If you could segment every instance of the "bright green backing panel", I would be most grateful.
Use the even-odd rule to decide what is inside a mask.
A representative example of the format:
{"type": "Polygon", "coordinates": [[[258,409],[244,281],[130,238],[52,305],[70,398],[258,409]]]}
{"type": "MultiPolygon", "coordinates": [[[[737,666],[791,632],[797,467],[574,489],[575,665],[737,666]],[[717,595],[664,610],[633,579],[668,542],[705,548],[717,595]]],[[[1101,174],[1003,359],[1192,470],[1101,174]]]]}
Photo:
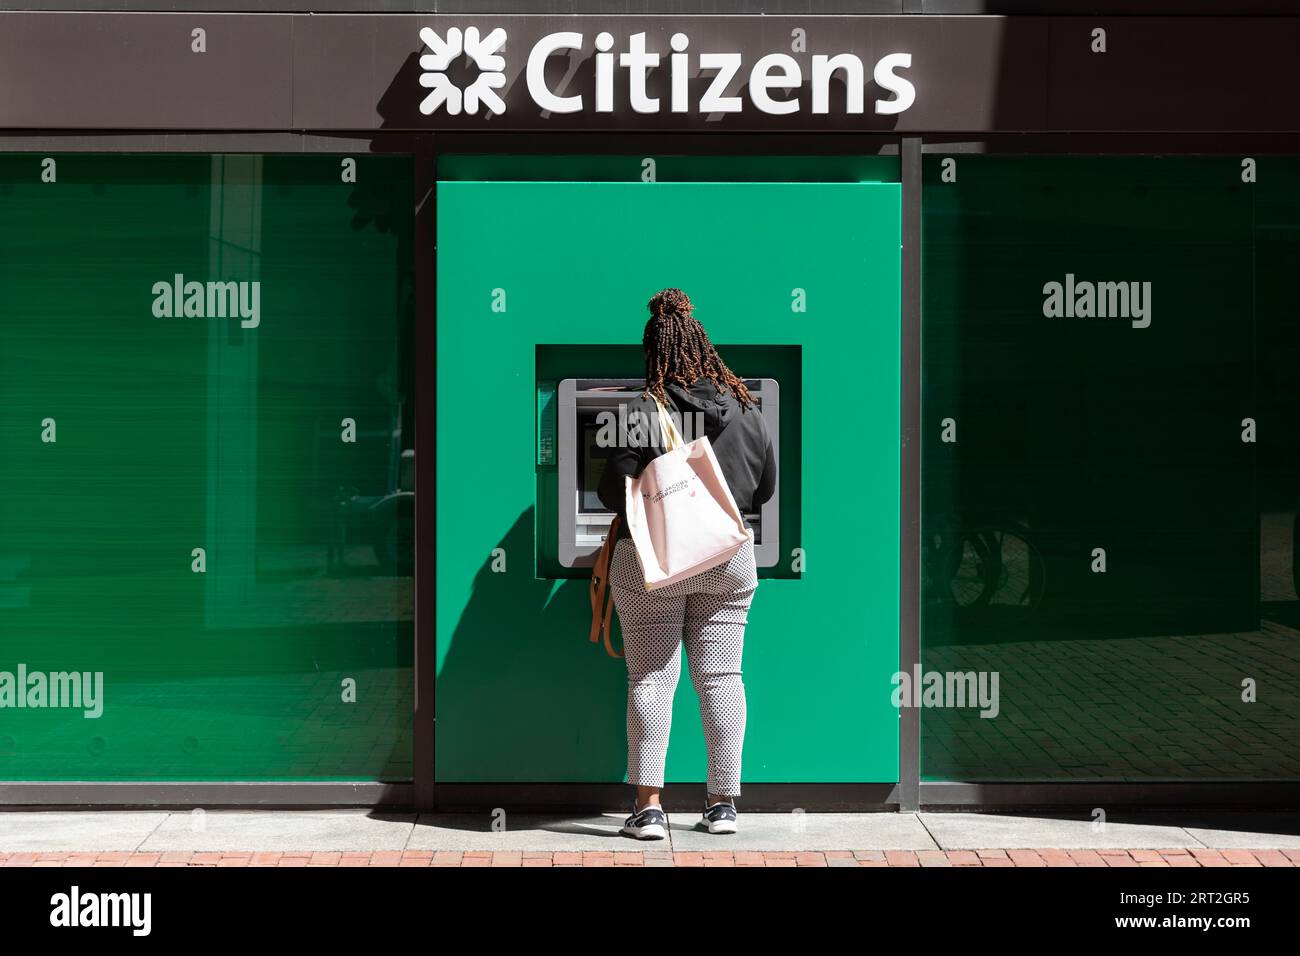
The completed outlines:
{"type": "MultiPolygon", "coordinates": [[[[648,297],[665,285],[685,288],[715,341],[737,345],[801,345],[802,395],[782,394],[782,402],[802,401],[802,534],[782,549],[805,548],[808,567],[799,580],[763,580],[747,628],[744,671],[749,703],[743,779],[752,782],[888,782],[897,780],[897,713],[890,701],[898,644],[899,349],[899,186],[890,184],[438,182],[437,310],[437,778],[441,781],[620,781],[626,776],[626,670],[586,640],[590,614],[585,582],[535,577],[535,347],[639,343],[648,297]],[[791,292],[806,289],[808,311],[791,312],[791,292]],[[492,551],[504,548],[506,571],[492,571],[492,551]],[[497,288],[506,295],[506,311],[492,311],[497,288]]],[[[694,693],[683,673],[676,700],[667,776],[676,781],[704,780],[704,746],[694,693]]]]}
{"type": "Polygon", "coordinates": [[[397,454],[411,444],[412,162],[402,157],[357,157],[357,182],[342,182],[342,156],[89,154],[57,154],[57,183],[41,182],[43,154],[0,155],[0,670],[104,672],[104,713],[96,720],[69,709],[0,709],[0,780],[149,780],[408,779],[411,774],[413,596],[408,537],[404,571],[380,568],[369,540],[378,530],[353,514],[333,568],[328,550],[339,543],[338,493],[380,496],[395,490],[397,454]],[[246,330],[233,318],[156,318],[151,287],[177,273],[189,280],[261,281],[260,326],[246,330]],[[191,572],[191,551],[207,549],[206,574],[191,572]],[[344,677],[357,680],[356,704],[340,700],[344,677]],[[339,440],[344,417],[357,421],[358,441],[339,440]],[[41,421],[57,421],[57,443],[41,442],[41,421]]]}

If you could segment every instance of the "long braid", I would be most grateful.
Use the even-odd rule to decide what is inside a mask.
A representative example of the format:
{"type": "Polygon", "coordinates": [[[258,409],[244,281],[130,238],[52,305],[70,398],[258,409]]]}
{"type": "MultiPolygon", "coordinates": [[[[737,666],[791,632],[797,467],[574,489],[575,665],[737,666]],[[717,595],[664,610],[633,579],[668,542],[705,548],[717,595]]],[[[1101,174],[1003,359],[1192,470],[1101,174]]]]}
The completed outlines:
{"type": "Polygon", "coordinates": [[[667,406],[671,406],[664,389],[665,384],[672,383],[687,388],[700,378],[707,378],[722,392],[730,391],[744,406],[753,407],[756,403],[741,379],[732,372],[717,352],[702,325],[693,315],[693,307],[685,292],[676,288],[667,288],[655,294],[647,305],[652,316],[645,326],[643,341],[646,363],[646,391],[667,406]]]}

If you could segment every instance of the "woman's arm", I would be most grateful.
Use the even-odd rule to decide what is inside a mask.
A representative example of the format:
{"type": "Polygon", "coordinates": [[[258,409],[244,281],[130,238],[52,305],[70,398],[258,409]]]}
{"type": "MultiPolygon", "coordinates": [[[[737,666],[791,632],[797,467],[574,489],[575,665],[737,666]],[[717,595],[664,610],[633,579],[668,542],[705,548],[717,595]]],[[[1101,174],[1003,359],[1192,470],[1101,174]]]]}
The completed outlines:
{"type": "Polygon", "coordinates": [[[770,500],[774,492],[776,481],[777,465],[772,441],[764,428],[766,442],[764,466],[752,499],[752,505],[756,508],[770,500]]]}

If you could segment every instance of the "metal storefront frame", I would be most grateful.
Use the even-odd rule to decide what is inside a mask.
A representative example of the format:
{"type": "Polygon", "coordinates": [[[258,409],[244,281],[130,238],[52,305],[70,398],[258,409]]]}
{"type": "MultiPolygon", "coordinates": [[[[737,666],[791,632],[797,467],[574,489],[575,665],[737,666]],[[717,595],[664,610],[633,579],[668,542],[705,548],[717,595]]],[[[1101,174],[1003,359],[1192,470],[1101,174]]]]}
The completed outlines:
{"type": "MultiPolygon", "coordinates": [[[[83,130],[56,134],[38,130],[12,130],[0,136],[0,151],[336,153],[360,146],[371,152],[411,155],[414,159],[416,323],[416,401],[419,409],[432,409],[435,395],[435,265],[436,160],[442,153],[642,153],[651,145],[655,154],[742,155],[760,150],[779,155],[899,155],[899,138],[887,135],[789,134],[701,134],[695,133],[549,134],[399,132],[320,134],[290,132],[187,133],[83,130]]],[[[320,782],[200,781],[186,782],[0,781],[0,807],[96,806],[101,807],[368,807],[396,810],[483,810],[505,804],[515,808],[565,810],[621,805],[624,784],[437,784],[434,777],[434,586],[435,416],[416,413],[416,593],[413,736],[413,779],[409,782],[320,782]]],[[[747,786],[747,805],[754,809],[889,810],[904,808],[904,784],[768,784],[747,786]]],[[[694,807],[696,793],[686,785],[668,785],[664,805],[694,807]]],[[[919,230],[913,229],[903,263],[912,262],[919,290],[919,230]]],[[[919,139],[911,138],[915,185],[919,185],[919,139]]],[[[916,482],[905,459],[902,477],[905,497],[916,482]]],[[[916,419],[915,403],[904,397],[903,420],[916,419]]],[[[918,304],[910,305],[905,291],[903,312],[919,318],[918,304]]],[[[903,379],[919,382],[919,365],[903,379]]],[[[903,610],[901,619],[915,625],[915,615],[903,610]]],[[[904,220],[919,224],[919,205],[911,219],[904,220]]]]}
{"type": "MultiPolygon", "coordinates": [[[[912,354],[907,353],[909,333],[904,319],[902,424],[905,448],[901,466],[903,497],[902,525],[919,535],[919,457],[909,463],[908,422],[914,433],[919,415],[919,226],[920,140],[884,134],[643,132],[538,134],[445,132],[433,134],[434,160],[451,154],[537,154],[701,156],[789,155],[793,157],[834,156],[899,156],[902,160],[903,241],[901,307],[903,316],[913,315],[912,354]],[[912,149],[914,198],[909,199],[906,151],[912,149]],[[918,296],[912,303],[906,285],[910,267],[918,296]],[[909,495],[917,516],[907,515],[909,495]],[[909,220],[910,203],[917,204],[909,220]],[[908,233],[908,221],[916,226],[908,233]]],[[[888,811],[906,809],[907,767],[912,767],[914,790],[920,722],[910,737],[900,737],[900,781],[885,783],[746,783],[744,805],[755,811],[888,811]]],[[[439,810],[485,812],[503,805],[520,811],[603,810],[626,803],[626,784],[546,783],[435,783],[431,805],[439,810]]],[[[919,602],[908,610],[909,566],[917,566],[919,554],[910,558],[904,533],[899,583],[906,602],[900,608],[900,634],[912,628],[919,649],[919,602]]],[[[661,798],[667,810],[695,811],[698,803],[698,784],[667,784],[661,798]]],[[[418,584],[420,595],[432,590],[431,578],[418,584]]],[[[919,585],[910,585],[914,603],[919,601],[919,585]]]]}
{"type": "MultiPolygon", "coordinates": [[[[418,610],[432,603],[432,576],[419,573],[432,562],[432,506],[416,507],[417,549],[413,738],[413,778],[411,782],[225,781],[164,782],[0,781],[0,808],[71,806],[130,807],[370,807],[392,809],[429,806],[432,790],[432,675],[434,642],[431,616],[418,610]],[[423,594],[421,581],[431,582],[423,594]],[[428,670],[431,679],[420,678],[428,670]]],[[[289,132],[245,133],[198,133],[98,131],[53,134],[35,130],[14,130],[0,134],[0,151],[259,153],[334,153],[352,150],[415,156],[413,204],[416,212],[414,251],[417,263],[432,261],[432,204],[425,201],[432,192],[431,144],[428,135],[390,132],[323,136],[289,132]]],[[[425,350],[433,348],[430,324],[417,321],[417,407],[432,407],[434,384],[419,373],[425,350]]],[[[415,269],[416,316],[433,312],[431,269],[415,269]]],[[[416,415],[417,447],[433,448],[431,415],[416,415]]],[[[432,468],[417,467],[417,500],[432,501],[432,468]]]]}
{"type": "MultiPolygon", "coordinates": [[[[0,150],[15,152],[46,150],[102,152],[338,152],[356,148],[415,157],[416,400],[420,409],[432,409],[434,398],[434,241],[436,164],[439,154],[458,152],[641,152],[650,144],[655,153],[725,154],[761,150],[794,155],[830,154],[899,155],[902,185],[903,243],[901,287],[902,436],[900,534],[900,669],[907,670],[920,659],[919,529],[920,509],[921,240],[921,161],[923,153],[1131,153],[1300,154],[1300,134],[1137,134],[1117,133],[899,137],[828,133],[792,134],[557,134],[374,132],[322,135],[297,132],[186,133],[82,130],[58,135],[36,130],[12,130],[0,135],[0,150]]],[[[622,784],[437,784],[434,778],[434,583],[435,416],[417,415],[416,601],[413,728],[414,772],[411,782],[1,782],[0,807],[371,807],[379,809],[477,811],[505,804],[518,809],[579,810],[617,805],[625,791],[622,784]]],[[[910,707],[900,712],[898,784],[772,784],[747,786],[747,805],[753,809],[864,810],[971,809],[1121,807],[1293,806],[1300,802],[1300,782],[1124,783],[920,781],[920,714],[910,707]]],[[[694,805],[695,790],[671,785],[664,792],[667,807],[694,805]]]]}
{"type": "MultiPolygon", "coordinates": [[[[1110,810],[1185,808],[1292,808],[1300,805],[1300,781],[1150,781],[1110,782],[919,780],[919,762],[915,768],[916,802],[908,808],[924,810],[1041,810],[1045,812],[1075,812],[1103,805],[1110,810]]],[[[1257,132],[1223,133],[991,133],[972,136],[931,134],[922,138],[921,154],[1056,155],[1218,155],[1223,156],[1300,155],[1300,134],[1257,132]]],[[[922,201],[919,172],[913,196],[904,191],[905,207],[920,210],[922,201]]],[[[920,287],[914,293],[905,287],[904,310],[911,301],[921,308],[920,287]]],[[[919,720],[916,739],[910,743],[919,754],[919,720]]],[[[903,649],[908,650],[907,635],[903,635],[903,649]]],[[[920,405],[919,388],[913,399],[920,405]]],[[[920,645],[918,632],[916,650],[919,656],[920,645]]],[[[920,474],[916,472],[918,495],[920,474]]]]}

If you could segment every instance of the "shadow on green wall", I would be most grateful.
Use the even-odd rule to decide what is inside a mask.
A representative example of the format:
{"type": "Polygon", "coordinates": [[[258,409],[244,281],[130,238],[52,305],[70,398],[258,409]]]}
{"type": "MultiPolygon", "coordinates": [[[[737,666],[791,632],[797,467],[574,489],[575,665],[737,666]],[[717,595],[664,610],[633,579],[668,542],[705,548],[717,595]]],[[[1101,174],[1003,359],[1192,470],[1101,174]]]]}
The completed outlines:
{"type": "MultiPolygon", "coordinates": [[[[471,597],[453,631],[437,677],[435,772],[439,782],[622,782],[626,768],[626,670],[623,661],[608,657],[602,646],[589,642],[586,630],[590,615],[587,580],[556,581],[534,577],[534,507],[526,508],[497,544],[505,554],[505,570],[494,570],[492,557],[487,555],[475,577],[471,597]]],[[[442,554],[440,560],[457,560],[457,555],[442,554]]]]}

